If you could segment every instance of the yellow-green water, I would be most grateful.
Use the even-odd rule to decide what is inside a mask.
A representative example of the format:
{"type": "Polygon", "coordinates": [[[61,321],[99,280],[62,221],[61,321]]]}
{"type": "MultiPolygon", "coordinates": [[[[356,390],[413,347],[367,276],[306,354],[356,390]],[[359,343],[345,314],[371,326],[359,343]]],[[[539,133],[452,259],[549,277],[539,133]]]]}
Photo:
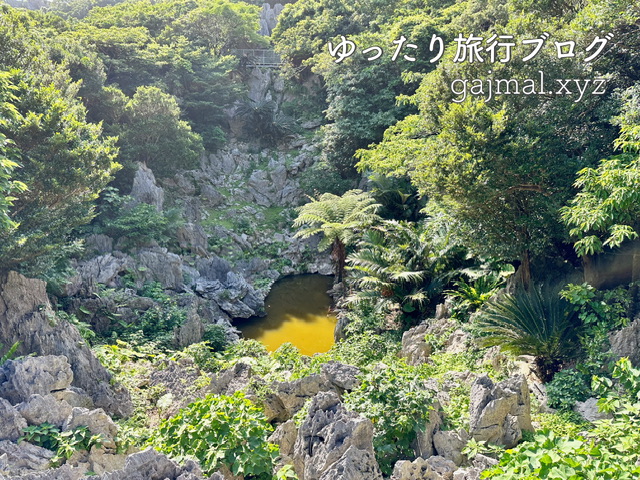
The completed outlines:
{"type": "Polygon", "coordinates": [[[274,351],[283,343],[290,342],[298,348],[303,355],[310,355],[329,350],[334,342],[333,334],[337,319],[330,313],[331,299],[326,292],[332,287],[332,277],[318,275],[299,275],[281,279],[273,286],[265,301],[267,316],[259,318],[254,317],[236,326],[242,331],[244,337],[259,340],[265,344],[269,351],[274,351]]]}

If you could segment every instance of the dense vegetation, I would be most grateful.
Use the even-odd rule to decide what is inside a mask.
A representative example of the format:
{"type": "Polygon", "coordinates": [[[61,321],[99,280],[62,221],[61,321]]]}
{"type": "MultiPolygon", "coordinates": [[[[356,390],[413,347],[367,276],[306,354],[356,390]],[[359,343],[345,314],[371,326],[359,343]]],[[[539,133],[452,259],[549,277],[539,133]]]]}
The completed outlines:
{"type": "MultiPolygon", "coordinates": [[[[515,356],[532,355],[534,374],[545,384],[551,413],[533,412],[537,431],[513,450],[469,441],[464,453],[469,460],[481,452],[499,459],[484,478],[623,479],[637,477],[640,372],[625,359],[614,361],[608,336],[629,324],[637,314],[637,264],[606,288],[592,267],[599,254],[630,246],[638,236],[640,145],[640,8],[635,1],[422,0],[364,1],[302,0],[286,5],[271,39],[259,36],[259,6],[232,0],[75,0],[54,2],[47,12],[0,7],[0,271],[11,269],[46,279],[60,303],[58,317],[76,325],[106,367],[132,392],[137,410],[121,423],[120,447],[151,445],[177,459],[197,458],[207,475],[221,468],[249,479],[293,478],[289,467],[273,473],[278,448],[267,441],[274,425],[266,421],[260,403],[274,383],[308,377],[332,359],[360,368],[359,385],[342,397],[346,406],[373,421],[375,457],[387,477],[398,460],[415,458],[414,442],[429,419],[435,393],[425,385],[450,383],[456,373],[488,374],[497,381],[512,373],[515,356]],[[297,133],[295,122],[323,120],[313,140],[322,151],[303,175],[309,201],[291,213],[273,207],[265,221],[300,238],[319,237],[319,248],[333,259],[344,338],[328,352],[305,358],[289,343],[270,354],[256,341],[229,342],[223,326],[207,325],[203,342],[177,349],[174,335],[191,313],[186,300],[159,283],[143,282],[130,271],[116,287],[97,287],[95,312],[80,307],[54,287],[64,284],[88,234],[104,234],[129,253],[152,244],[183,254],[175,233],[184,223],[180,210],[133,202],[128,195],[139,162],[174,186],[177,173],[198,169],[203,155],[239,138],[257,151],[274,151],[297,133]],[[249,71],[235,50],[273,47],[282,57],[288,105],[245,99],[249,71]],[[432,352],[429,362],[410,366],[400,355],[402,333],[418,324],[435,324],[436,308],[444,303],[450,317],[447,331],[424,338],[432,352]],[[167,416],[175,399],[160,388],[139,389],[146,374],[185,361],[196,379],[183,393],[194,401],[167,416]],[[256,376],[244,393],[203,396],[209,375],[247,362],[256,376]],[[117,311],[104,311],[107,327],[82,322],[110,303],[118,305],[127,294],[142,298],[147,306],[131,324],[119,320],[117,311]],[[472,35],[504,42],[479,50],[486,61],[457,61],[463,40],[472,35]],[[599,408],[613,417],[592,423],[578,419],[572,408],[589,397],[598,397],[599,408]],[[548,85],[566,84],[573,93],[524,92],[523,84],[540,80],[542,71],[548,85]],[[454,329],[468,338],[464,354],[448,353],[445,343],[454,329]],[[337,59],[327,45],[339,46],[343,36],[357,46],[352,55],[337,59]],[[563,59],[553,42],[575,42],[575,56],[563,59]],[[498,82],[520,82],[523,93],[498,94],[498,82]],[[497,345],[506,357],[485,357],[488,348],[497,345]],[[541,49],[525,62],[530,46],[540,39],[541,49]],[[229,126],[233,111],[244,127],[235,131],[229,126]],[[593,93],[596,78],[607,82],[603,93],[593,93]],[[599,44],[605,42],[596,59],[585,61],[599,44]],[[504,57],[512,40],[511,59],[504,57]]],[[[27,429],[24,438],[57,452],[56,462],[100,442],[82,429],[68,436],[45,424],[27,429]]],[[[448,390],[449,400],[441,405],[445,429],[468,428],[469,384],[448,390]]],[[[250,231],[249,219],[221,211],[218,219],[241,237],[250,231]]],[[[204,253],[227,254],[226,244],[216,236],[204,253]]],[[[282,264],[280,245],[259,252],[282,264]]],[[[300,425],[306,408],[295,419],[300,425]]]]}

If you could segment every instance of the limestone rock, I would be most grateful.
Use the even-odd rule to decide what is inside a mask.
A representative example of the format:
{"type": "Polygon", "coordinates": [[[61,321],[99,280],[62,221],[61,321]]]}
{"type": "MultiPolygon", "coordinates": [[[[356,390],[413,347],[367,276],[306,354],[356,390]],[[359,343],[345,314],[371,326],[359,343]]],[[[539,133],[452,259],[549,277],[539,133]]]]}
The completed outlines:
{"type": "Polygon", "coordinates": [[[628,357],[632,364],[637,367],[640,366],[640,318],[636,318],[630,325],[610,335],[609,339],[611,346],[611,351],[617,358],[628,357]]]}
{"type": "Polygon", "coordinates": [[[356,367],[344,364],[335,361],[331,361],[322,365],[322,373],[332,385],[342,390],[346,390],[348,391],[353,389],[360,383],[357,377],[360,373],[360,369],[356,367]]]}
{"type": "Polygon", "coordinates": [[[61,467],[55,469],[51,469],[39,472],[24,473],[18,477],[13,476],[11,477],[5,477],[0,473],[0,480],[84,480],[88,478],[98,478],[96,477],[87,477],[86,475],[88,471],[88,466],[84,465],[76,467],[66,464],[61,467]]]}
{"type": "Polygon", "coordinates": [[[22,434],[22,430],[27,426],[25,419],[20,414],[7,400],[0,398],[0,440],[4,440],[17,441],[22,434]]]}
{"type": "Polygon", "coordinates": [[[178,255],[169,252],[164,248],[156,248],[140,251],[138,254],[138,270],[141,275],[140,281],[144,283],[147,282],[159,282],[164,288],[179,291],[183,288],[182,261],[178,255]]]}
{"type": "Polygon", "coordinates": [[[238,362],[233,367],[224,370],[216,374],[211,375],[212,380],[209,386],[209,391],[214,394],[219,395],[231,395],[237,391],[246,387],[251,379],[252,373],[251,366],[242,362],[238,362]]]}
{"type": "Polygon", "coordinates": [[[347,411],[341,403],[337,394],[333,392],[324,392],[319,394],[312,400],[307,417],[300,428],[294,448],[294,466],[300,480],[383,480],[374,456],[372,443],[373,427],[371,421],[352,412],[347,411]]]}
{"type": "Polygon", "coordinates": [[[435,449],[438,455],[452,461],[458,466],[462,464],[466,457],[461,453],[466,445],[469,438],[467,432],[463,429],[456,431],[439,431],[434,434],[433,440],[435,449]]]}
{"type": "Polygon", "coordinates": [[[472,459],[472,466],[465,468],[461,468],[455,471],[453,475],[453,480],[480,480],[480,476],[482,472],[492,466],[496,465],[499,462],[495,459],[479,454],[472,459]]]}
{"type": "Polygon", "coordinates": [[[92,471],[99,475],[110,472],[123,469],[126,461],[126,455],[109,453],[103,448],[99,448],[93,447],[88,458],[91,470],[92,471]]]}
{"type": "Polygon", "coordinates": [[[162,211],[164,200],[164,192],[162,188],[157,186],[154,174],[144,163],[138,163],[138,168],[134,177],[133,184],[130,196],[134,198],[135,203],[145,203],[156,207],[158,212],[162,211]]]}
{"type": "Polygon", "coordinates": [[[269,438],[269,442],[278,445],[282,456],[292,457],[294,453],[294,448],[297,436],[297,429],[293,420],[289,420],[278,426],[269,438]]]}
{"type": "Polygon", "coordinates": [[[50,468],[50,462],[54,454],[52,451],[33,445],[27,442],[22,442],[19,444],[6,440],[0,441],[0,457],[6,455],[6,463],[9,475],[19,475],[33,471],[43,471],[50,468]]]}
{"type": "Polygon", "coordinates": [[[583,402],[577,401],[573,409],[582,416],[586,421],[593,422],[597,420],[612,418],[612,414],[608,413],[600,412],[597,405],[597,398],[592,397],[583,402]]]}
{"type": "Polygon", "coordinates": [[[530,398],[526,380],[523,375],[517,375],[495,385],[488,376],[484,375],[476,380],[471,389],[470,412],[470,434],[475,440],[504,445],[508,448],[514,447],[521,439],[523,430],[532,431],[530,415],[530,398]]]}
{"type": "Polygon", "coordinates": [[[420,457],[413,461],[403,460],[399,461],[395,464],[391,480],[451,480],[453,477],[453,473],[456,469],[456,465],[451,461],[439,456],[432,456],[427,459],[420,457]]]}
{"type": "Polygon", "coordinates": [[[43,396],[38,394],[30,395],[28,400],[15,406],[17,410],[30,425],[39,425],[46,422],[56,426],[61,427],[72,411],[72,407],[65,401],[59,401],[51,394],[43,396]]]}
{"type": "Polygon", "coordinates": [[[294,381],[278,383],[276,387],[276,394],[281,401],[287,417],[282,420],[290,418],[302,408],[307,400],[315,396],[320,392],[336,391],[335,389],[323,375],[311,375],[294,381]]]}
{"type": "Polygon", "coordinates": [[[110,473],[106,473],[101,476],[99,480],[195,480],[202,479],[202,475],[198,466],[193,462],[187,462],[183,468],[169,459],[164,455],[150,448],[140,452],[128,456],[125,462],[124,468],[110,473]]]}
{"type": "Polygon", "coordinates": [[[38,357],[29,357],[15,361],[11,360],[5,363],[0,369],[0,397],[5,398],[13,404],[27,401],[32,394],[46,395],[56,390],[63,390],[70,386],[73,380],[73,373],[66,357],[49,355],[38,357]]]}
{"type": "Polygon", "coordinates": [[[95,408],[93,401],[81,388],[73,387],[69,387],[67,390],[56,391],[51,394],[56,400],[60,402],[64,401],[72,407],[79,407],[91,409],[95,408]]]}
{"type": "MultiPolygon", "coordinates": [[[[73,375],[73,385],[84,389],[91,397],[96,405],[115,415],[126,416],[132,411],[132,405],[127,390],[116,390],[110,384],[111,376],[89,349],[75,327],[65,321],[57,321],[51,308],[45,289],[45,282],[27,278],[15,272],[0,274],[0,343],[11,345],[17,341],[21,342],[17,352],[21,356],[35,353],[39,355],[65,355],[69,361],[73,375]]],[[[51,391],[39,392],[30,390],[27,395],[17,399],[14,404],[26,400],[33,393],[46,394],[51,391]]],[[[60,384],[55,384],[54,389],[65,388],[60,384]]],[[[0,384],[9,380],[5,378],[0,384]]]]}
{"type": "Polygon", "coordinates": [[[424,363],[428,357],[432,354],[432,346],[425,341],[425,337],[429,328],[428,324],[423,324],[412,328],[403,333],[402,342],[401,356],[406,358],[407,364],[412,365],[418,365],[424,363]]]}
{"type": "Polygon", "coordinates": [[[102,445],[106,448],[115,448],[115,438],[117,434],[117,426],[109,416],[101,409],[90,410],[82,408],[74,407],[70,415],[63,425],[63,431],[67,431],[79,426],[87,426],[93,435],[98,434],[102,436],[102,445]]]}
{"type": "Polygon", "coordinates": [[[412,446],[417,457],[428,458],[435,454],[434,447],[434,435],[440,428],[443,422],[440,413],[440,404],[435,400],[429,411],[429,417],[426,423],[424,430],[418,433],[412,446]]]}
{"type": "Polygon", "coordinates": [[[177,229],[176,235],[180,248],[188,249],[197,255],[202,256],[207,256],[208,242],[208,237],[203,228],[198,224],[190,223],[186,223],[177,229]]]}
{"type": "Polygon", "coordinates": [[[192,309],[187,312],[187,317],[183,324],[176,328],[174,337],[176,345],[180,348],[183,348],[195,343],[202,341],[205,329],[202,321],[195,311],[192,309]]]}

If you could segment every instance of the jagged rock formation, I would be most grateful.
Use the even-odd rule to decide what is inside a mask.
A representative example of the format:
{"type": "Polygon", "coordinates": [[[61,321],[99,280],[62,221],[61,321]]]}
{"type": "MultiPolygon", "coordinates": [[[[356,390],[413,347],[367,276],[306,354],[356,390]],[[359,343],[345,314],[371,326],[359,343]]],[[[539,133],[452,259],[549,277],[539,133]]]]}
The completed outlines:
{"type": "Polygon", "coordinates": [[[456,469],[456,465],[451,461],[439,456],[432,456],[426,459],[420,457],[413,461],[404,460],[400,461],[395,464],[391,480],[449,480],[453,478],[453,474],[456,469]]]}
{"type": "Polygon", "coordinates": [[[632,364],[637,367],[640,366],[640,318],[633,321],[630,325],[610,335],[609,339],[611,346],[611,351],[617,358],[628,357],[632,364]]]}
{"type": "Polygon", "coordinates": [[[476,380],[471,389],[470,416],[470,436],[478,441],[505,445],[508,449],[513,447],[522,439],[522,430],[533,431],[530,415],[530,396],[526,380],[523,375],[517,375],[501,382],[496,385],[488,376],[484,375],[476,380]]]}
{"type": "Polygon", "coordinates": [[[332,392],[324,392],[319,394],[312,400],[307,417],[299,430],[294,449],[294,465],[300,480],[382,480],[382,476],[374,456],[372,443],[373,426],[370,420],[348,411],[340,402],[338,395],[332,392]]]}
{"type": "MultiPolygon", "coordinates": [[[[127,390],[115,389],[109,384],[111,377],[86,345],[75,327],[67,322],[57,320],[49,302],[45,289],[45,283],[39,280],[29,279],[15,272],[0,274],[0,342],[7,346],[20,341],[18,354],[63,355],[69,360],[73,378],[72,384],[84,390],[92,399],[95,405],[114,415],[127,416],[133,409],[127,390]]],[[[47,381],[46,367],[42,365],[42,373],[29,373],[21,362],[11,362],[4,366],[0,375],[0,384],[11,397],[20,401],[28,400],[31,394],[47,395],[50,391],[29,391],[19,390],[20,385],[25,385],[34,380],[40,382],[47,381]],[[18,372],[32,376],[21,384],[21,376],[15,377],[18,372]],[[22,391],[22,397],[17,397],[18,391],[22,391]]],[[[55,379],[47,388],[59,390],[58,376],[48,374],[55,379]]],[[[66,372],[63,383],[70,379],[66,372]]]]}

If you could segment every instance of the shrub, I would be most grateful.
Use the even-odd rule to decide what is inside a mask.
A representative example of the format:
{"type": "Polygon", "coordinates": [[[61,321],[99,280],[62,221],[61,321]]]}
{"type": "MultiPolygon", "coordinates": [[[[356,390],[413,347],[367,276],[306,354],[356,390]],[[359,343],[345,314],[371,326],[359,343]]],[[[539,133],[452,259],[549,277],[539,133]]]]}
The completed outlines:
{"type": "Polygon", "coordinates": [[[360,377],[361,383],[356,389],[344,395],[344,402],[348,409],[355,411],[370,419],[374,425],[374,433],[373,444],[377,460],[383,473],[387,476],[391,474],[396,461],[415,457],[412,445],[418,433],[425,428],[429,418],[433,393],[425,388],[423,378],[416,374],[416,368],[408,366],[400,360],[385,368],[378,368],[360,377]]]}
{"type": "Polygon", "coordinates": [[[238,392],[231,396],[221,396],[209,395],[180,410],[179,414],[163,422],[149,443],[180,462],[189,457],[197,457],[205,474],[210,475],[223,466],[228,467],[234,475],[242,475],[247,479],[272,480],[271,471],[278,452],[278,447],[266,441],[273,429],[260,409],[238,392]]]}
{"type": "Polygon", "coordinates": [[[557,292],[547,289],[543,292],[540,288],[533,287],[528,291],[520,291],[513,295],[508,294],[495,301],[489,301],[485,306],[475,325],[484,336],[480,342],[483,346],[494,346],[499,345],[502,349],[518,355],[534,355],[536,359],[536,372],[542,381],[548,382],[567,360],[577,355],[578,350],[576,313],[564,299],[560,298],[557,292]]]}
{"type": "Polygon", "coordinates": [[[44,424],[29,426],[23,429],[23,435],[19,438],[18,442],[25,441],[37,446],[45,448],[55,452],[57,454],[51,460],[54,465],[58,465],[71,457],[75,451],[84,450],[88,451],[94,446],[100,447],[102,443],[102,437],[99,435],[93,435],[87,426],[79,426],[67,431],[61,432],[59,428],[46,422],[44,424]]]}
{"type": "Polygon", "coordinates": [[[590,396],[591,392],[586,380],[585,375],[573,369],[567,369],[557,373],[551,382],[546,386],[548,398],[548,405],[550,407],[562,410],[571,410],[577,401],[584,401],[590,396]]]}

